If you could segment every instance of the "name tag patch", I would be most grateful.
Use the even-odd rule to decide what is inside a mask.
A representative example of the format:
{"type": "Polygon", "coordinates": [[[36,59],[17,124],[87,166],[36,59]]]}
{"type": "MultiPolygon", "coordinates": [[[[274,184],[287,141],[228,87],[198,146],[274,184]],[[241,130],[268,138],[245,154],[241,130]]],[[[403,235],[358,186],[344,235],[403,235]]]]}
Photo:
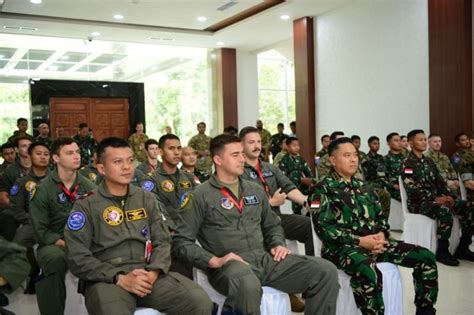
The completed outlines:
{"type": "Polygon", "coordinates": [[[140,208],[140,209],[129,210],[125,211],[125,214],[127,221],[135,221],[145,219],[147,218],[147,214],[144,208],[140,208]]]}
{"type": "Polygon", "coordinates": [[[68,228],[72,231],[76,231],[81,230],[84,226],[86,221],[86,217],[82,211],[72,211],[69,216],[67,223],[68,228]]]}
{"type": "Polygon", "coordinates": [[[259,201],[257,196],[255,195],[250,195],[252,196],[247,196],[243,197],[244,203],[246,205],[254,205],[259,204],[259,201]]]}

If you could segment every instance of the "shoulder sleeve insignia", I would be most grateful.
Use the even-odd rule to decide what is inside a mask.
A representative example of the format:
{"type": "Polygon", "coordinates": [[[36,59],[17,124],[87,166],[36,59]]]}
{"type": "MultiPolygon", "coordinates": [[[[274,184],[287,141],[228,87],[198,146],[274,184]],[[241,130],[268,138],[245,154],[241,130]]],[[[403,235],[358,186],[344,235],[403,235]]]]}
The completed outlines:
{"type": "Polygon", "coordinates": [[[146,191],[150,192],[154,189],[155,185],[153,182],[154,181],[149,180],[145,180],[141,182],[141,188],[145,190],[146,191]]]}
{"type": "Polygon", "coordinates": [[[84,227],[86,222],[86,218],[85,214],[81,211],[77,211],[73,210],[70,214],[67,222],[67,226],[69,230],[74,231],[78,231],[82,229],[84,227]]]}
{"type": "Polygon", "coordinates": [[[10,196],[16,196],[18,194],[19,190],[19,186],[16,182],[10,189],[10,193],[9,191],[10,196]]]}
{"type": "Polygon", "coordinates": [[[190,199],[190,194],[187,192],[186,192],[180,197],[179,201],[180,209],[183,209],[188,203],[190,199]]]}

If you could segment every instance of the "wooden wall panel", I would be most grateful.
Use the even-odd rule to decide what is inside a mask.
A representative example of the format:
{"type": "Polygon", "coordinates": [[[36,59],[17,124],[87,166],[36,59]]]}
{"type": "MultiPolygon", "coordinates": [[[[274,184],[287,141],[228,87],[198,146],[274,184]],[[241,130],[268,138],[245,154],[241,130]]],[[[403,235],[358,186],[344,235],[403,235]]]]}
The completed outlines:
{"type": "Polygon", "coordinates": [[[301,154],[310,165],[314,168],[314,155],[316,151],[315,118],[316,103],[315,102],[315,82],[313,24],[313,17],[304,17],[293,22],[294,52],[295,80],[296,104],[296,122],[297,128],[296,133],[299,139],[301,150],[301,154]]]}
{"type": "Polygon", "coordinates": [[[472,95],[472,0],[429,0],[428,4],[429,36],[429,73],[430,107],[430,132],[439,133],[443,138],[443,150],[449,154],[454,153],[455,147],[453,142],[455,134],[461,131],[470,132],[473,126],[472,95]]]}
{"type": "Polygon", "coordinates": [[[237,80],[236,49],[223,48],[218,50],[216,55],[217,63],[217,79],[218,97],[220,105],[223,107],[223,126],[224,128],[231,125],[238,128],[237,90],[237,80]]]}

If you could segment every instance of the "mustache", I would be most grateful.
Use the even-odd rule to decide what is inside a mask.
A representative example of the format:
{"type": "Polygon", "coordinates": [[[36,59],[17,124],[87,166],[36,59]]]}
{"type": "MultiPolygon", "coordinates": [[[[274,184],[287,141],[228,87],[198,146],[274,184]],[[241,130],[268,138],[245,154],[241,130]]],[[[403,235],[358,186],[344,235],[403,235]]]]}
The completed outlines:
{"type": "Polygon", "coordinates": [[[257,148],[252,151],[253,152],[259,152],[262,150],[259,148],[257,148]]]}

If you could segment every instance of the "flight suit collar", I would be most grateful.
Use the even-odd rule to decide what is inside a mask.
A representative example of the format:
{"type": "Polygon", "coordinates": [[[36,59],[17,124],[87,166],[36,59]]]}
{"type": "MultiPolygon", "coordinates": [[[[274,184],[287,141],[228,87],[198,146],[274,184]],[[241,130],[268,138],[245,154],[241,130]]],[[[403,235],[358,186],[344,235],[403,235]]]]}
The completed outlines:
{"type": "MultiPolygon", "coordinates": [[[[106,198],[111,199],[116,197],[109,192],[105,184],[105,180],[99,184],[98,189],[99,194],[106,198]]],[[[131,184],[129,184],[128,187],[128,197],[135,195],[140,188],[137,187],[131,184]]]]}
{"type": "MultiPolygon", "coordinates": [[[[209,184],[218,189],[220,189],[224,187],[218,179],[216,174],[212,174],[208,181],[209,183],[209,184]]],[[[240,176],[238,177],[239,183],[239,187],[242,187],[242,180],[240,176]]],[[[241,190],[242,192],[242,188],[240,188],[241,190]]]]}
{"type": "Polygon", "coordinates": [[[162,167],[163,166],[159,165],[156,170],[156,174],[157,173],[161,175],[168,176],[172,176],[178,174],[180,170],[181,169],[177,168],[175,173],[171,173],[171,174],[166,172],[162,167]]]}
{"type": "MultiPolygon", "coordinates": [[[[59,177],[58,171],[56,167],[50,174],[50,177],[55,183],[60,184],[62,183],[61,179],[59,177]]],[[[73,187],[80,183],[80,178],[82,175],[78,172],[76,172],[76,178],[72,186],[70,187],[73,187]]]]}
{"type": "Polygon", "coordinates": [[[31,168],[28,173],[28,175],[37,180],[43,179],[44,178],[50,174],[50,171],[48,167],[46,170],[46,172],[44,176],[39,176],[34,173],[33,168],[31,168]]]}

